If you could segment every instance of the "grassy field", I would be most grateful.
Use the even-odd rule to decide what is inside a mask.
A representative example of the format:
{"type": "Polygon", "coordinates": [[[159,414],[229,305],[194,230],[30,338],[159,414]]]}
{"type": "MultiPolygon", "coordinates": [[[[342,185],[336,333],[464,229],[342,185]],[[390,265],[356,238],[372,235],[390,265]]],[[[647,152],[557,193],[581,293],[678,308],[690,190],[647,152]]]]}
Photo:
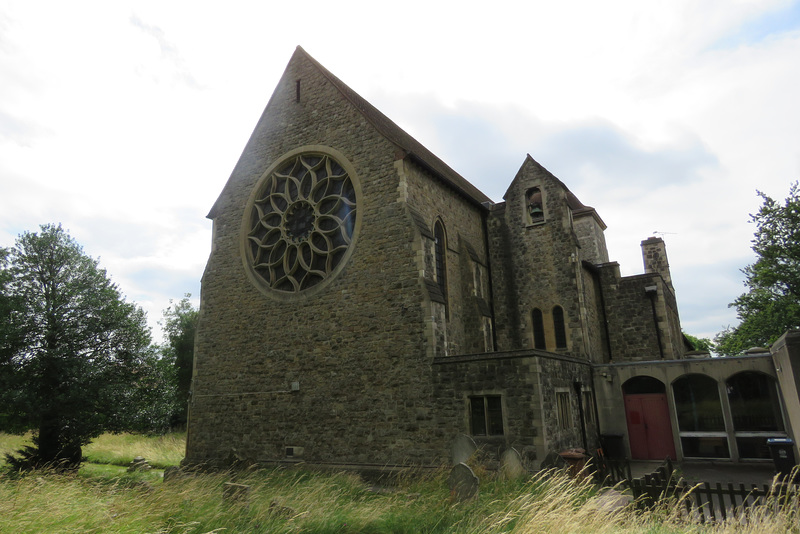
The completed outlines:
{"type": "MultiPolygon", "coordinates": [[[[137,454],[158,466],[176,465],[183,455],[183,436],[152,437],[125,435],[99,437],[85,452],[90,461],[75,475],[57,475],[41,472],[21,475],[0,471],[0,531],[4,534],[31,533],[139,533],[166,534],[257,533],[531,533],[540,532],[601,533],[776,532],[799,532],[797,504],[777,510],[768,508],[756,510],[747,521],[707,527],[682,520],[674,503],[649,512],[605,507],[595,487],[588,483],[578,483],[559,475],[540,476],[524,481],[500,481],[484,475],[478,499],[465,503],[452,502],[447,487],[447,470],[421,476],[405,476],[390,488],[373,488],[351,473],[316,473],[295,469],[263,469],[235,473],[199,474],[163,482],[160,470],[128,474],[124,466],[137,454]],[[233,481],[251,486],[247,503],[223,503],[223,484],[233,481]]],[[[9,452],[23,443],[21,438],[0,434],[0,453],[9,452]]]]}

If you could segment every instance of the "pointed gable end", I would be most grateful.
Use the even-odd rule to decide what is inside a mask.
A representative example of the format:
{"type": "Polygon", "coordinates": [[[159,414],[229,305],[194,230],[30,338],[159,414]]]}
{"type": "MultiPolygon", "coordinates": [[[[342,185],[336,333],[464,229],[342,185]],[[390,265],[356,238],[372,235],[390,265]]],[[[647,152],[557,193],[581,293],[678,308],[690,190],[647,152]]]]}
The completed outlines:
{"type": "MultiPolygon", "coordinates": [[[[239,173],[249,150],[264,122],[269,119],[271,108],[277,106],[280,98],[286,99],[293,98],[299,103],[304,103],[303,94],[303,79],[293,79],[291,73],[296,70],[296,64],[304,62],[313,66],[314,70],[335,88],[363,117],[377,131],[398,148],[397,152],[400,158],[410,158],[427,169],[446,184],[475,204],[480,205],[492,202],[489,198],[425,147],[324,67],[306,52],[302,47],[298,46],[291,58],[279,82],[257,124],[223,191],[228,188],[233,177],[239,173]]],[[[207,217],[211,219],[216,218],[223,195],[221,193],[207,217]]]]}

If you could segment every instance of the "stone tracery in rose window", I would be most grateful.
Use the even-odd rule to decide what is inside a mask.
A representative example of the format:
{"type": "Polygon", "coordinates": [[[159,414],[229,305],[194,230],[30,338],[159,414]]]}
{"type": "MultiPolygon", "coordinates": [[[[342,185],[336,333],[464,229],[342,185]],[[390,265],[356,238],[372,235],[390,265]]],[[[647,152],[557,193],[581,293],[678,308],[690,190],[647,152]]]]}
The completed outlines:
{"type": "Polygon", "coordinates": [[[286,293],[297,293],[316,286],[331,276],[343,260],[353,241],[357,207],[356,190],[351,177],[334,158],[327,154],[305,153],[291,158],[263,179],[250,207],[248,232],[246,236],[247,260],[253,272],[264,281],[270,289],[286,293]]]}

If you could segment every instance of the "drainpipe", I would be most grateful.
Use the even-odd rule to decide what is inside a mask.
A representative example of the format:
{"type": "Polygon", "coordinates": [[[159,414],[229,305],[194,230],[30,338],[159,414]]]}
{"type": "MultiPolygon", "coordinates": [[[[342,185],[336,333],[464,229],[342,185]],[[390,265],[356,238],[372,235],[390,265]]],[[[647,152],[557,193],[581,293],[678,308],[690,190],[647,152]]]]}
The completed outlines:
{"type": "Polygon", "coordinates": [[[493,351],[497,353],[497,339],[495,319],[495,306],[493,294],[493,284],[491,264],[491,258],[488,225],[488,216],[492,205],[488,202],[481,205],[486,209],[482,213],[482,221],[486,259],[486,263],[488,283],[488,297],[491,314],[491,328],[493,351]]]}
{"type": "Polygon", "coordinates": [[[589,451],[587,443],[586,429],[585,425],[584,416],[584,412],[582,394],[582,383],[578,381],[573,381],[573,387],[576,393],[578,400],[578,408],[581,431],[583,448],[585,452],[589,451]]]}
{"type": "Polygon", "coordinates": [[[657,286],[646,286],[645,291],[650,299],[651,303],[652,312],[658,345],[660,357],[662,359],[664,359],[664,353],[662,344],[661,333],[658,322],[656,306],[657,290],[657,286]]]}
{"type": "Polygon", "coordinates": [[[592,397],[593,401],[593,405],[591,408],[594,414],[596,439],[595,443],[599,443],[601,434],[599,415],[599,412],[597,404],[598,400],[598,393],[597,389],[595,385],[594,374],[594,369],[592,368],[589,375],[591,387],[593,393],[592,397]]]}

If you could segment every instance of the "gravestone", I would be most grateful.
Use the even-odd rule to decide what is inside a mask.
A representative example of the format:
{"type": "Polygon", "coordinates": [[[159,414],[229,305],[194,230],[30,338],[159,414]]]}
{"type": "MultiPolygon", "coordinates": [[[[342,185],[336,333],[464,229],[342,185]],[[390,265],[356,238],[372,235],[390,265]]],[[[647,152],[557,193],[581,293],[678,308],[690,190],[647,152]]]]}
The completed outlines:
{"type": "Polygon", "coordinates": [[[525,475],[527,471],[524,466],[522,458],[518,451],[511,447],[502,453],[500,467],[500,471],[502,478],[509,480],[519,478],[525,475]]]}
{"type": "Polygon", "coordinates": [[[459,434],[453,441],[451,448],[451,454],[453,465],[457,465],[465,462],[474,454],[477,449],[477,446],[472,438],[464,434],[459,434]]]}
{"type": "Polygon", "coordinates": [[[545,457],[541,464],[540,468],[541,470],[556,469],[564,469],[568,467],[568,465],[564,458],[555,452],[549,452],[545,457]]]}
{"type": "Polygon", "coordinates": [[[469,500],[477,497],[479,489],[479,482],[478,478],[473,472],[470,467],[463,463],[459,463],[453,467],[448,480],[452,500],[463,501],[469,500]]]}

